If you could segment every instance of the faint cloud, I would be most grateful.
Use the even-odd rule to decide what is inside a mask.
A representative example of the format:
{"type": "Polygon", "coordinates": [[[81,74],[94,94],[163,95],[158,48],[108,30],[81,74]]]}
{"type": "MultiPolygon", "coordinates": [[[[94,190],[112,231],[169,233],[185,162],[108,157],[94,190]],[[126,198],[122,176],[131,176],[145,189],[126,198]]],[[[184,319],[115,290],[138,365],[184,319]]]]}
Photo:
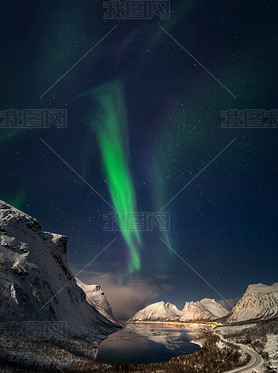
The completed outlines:
{"type": "Polygon", "coordinates": [[[165,291],[171,291],[175,289],[175,286],[174,286],[167,284],[161,284],[160,287],[161,288],[165,291]]]}
{"type": "MultiPolygon", "coordinates": [[[[138,311],[146,306],[160,295],[161,287],[152,284],[150,279],[133,278],[123,285],[119,285],[119,279],[118,275],[111,273],[106,273],[83,271],[81,275],[79,276],[82,281],[88,284],[96,284],[101,286],[112,308],[114,316],[119,320],[126,320],[132,317],[138,311]]],[[[75,273],[74,269],[72,273],[75,273]]]]}
{"type": "Polygon", "coordinates": [[[156,275],[155,278],[159,280],[167,280],[171,277],[169,275],[159,274],[160,275],[156,275]]]}

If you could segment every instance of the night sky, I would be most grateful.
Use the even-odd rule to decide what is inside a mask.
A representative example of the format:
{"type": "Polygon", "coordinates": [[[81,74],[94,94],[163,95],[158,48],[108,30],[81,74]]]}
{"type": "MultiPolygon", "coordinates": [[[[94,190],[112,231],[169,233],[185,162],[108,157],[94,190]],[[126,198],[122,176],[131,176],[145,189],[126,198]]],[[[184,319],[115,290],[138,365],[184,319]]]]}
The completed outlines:
{"type": "Polygon", "coordinates": [[[249,283],[269,283],[278,282],[277,269],[278,135],[278,128],[222,128],[221,112],[230,109],[277,109],[278,84],[278,42],[277,1],[192,1],[171,1],[171,19],[103,20],[104,11],[102,1],[1,1],[1,112],[10,109],[67,109],[67,128],[0,128],[0,198],[38,219],[44,230],[68,235],[68,264],[75,275],[117,237],[79,276],[85,282],[100,283],[119,317],[126,317],[152,301],[161,300],[170,301],[181,307],[185,301],[198,300],[206,297],[218,299],[240,297],[249,283]],[[116,211],[157,212],[184,188],[182,192],[165,207],[163,211],[171,214],[170,232],[105,232],[103,215],[116,211]],[[175,252],[162,242],[161,237],[175,252]],[[92,48],[90,52],[77,63],[92,48]]]}

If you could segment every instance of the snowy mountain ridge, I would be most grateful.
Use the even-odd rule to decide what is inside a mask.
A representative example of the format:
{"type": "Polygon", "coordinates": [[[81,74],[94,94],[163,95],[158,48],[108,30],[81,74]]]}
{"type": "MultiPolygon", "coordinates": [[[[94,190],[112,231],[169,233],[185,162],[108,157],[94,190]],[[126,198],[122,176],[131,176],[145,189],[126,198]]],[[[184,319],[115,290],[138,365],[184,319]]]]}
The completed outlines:
{"type": "Polygon", "coordinates": [[[186,302],[184,307],[182,311],[180,310],[174,305],[170,303],[158,302],[148,306],[142,310],[136,313],[134,317],[132,317],[131,321],[170,321],[187,322],[208,321],[212,321],[225,316],[229,313],[228,311],[213,299],[208,299],[206,298],[198,302],[186,302]]]}
{"type": "Polygon", "coordinates": [[[229,314],[226,320],[230,323],[233,323],[256,320],[267,320],[278,317],[278,283],[274,283],[274,284],[270,286],[259,283],[257,284],[249,285],[246,291],[242,297],[235,305],[229,314]]]}
{"type": "Polygon", "coordinates": [[[204,321],[213,321],[222,317],[227,316],[228,312],[224,307],[213,299],[206,298],[202,300],[197,302],[186,302],[182,312],[183,312],[182,316],[180,317],[179,321],[185,322],[204,321]]]}
{"type": "Polygon", "coordinates": [[[139,311],[134,315],[130,321],[177,321],[181,315],[183,313],[176,306],[170,303],[165,303],[162,301],[150,305],[143,309],[139,311]]]}
{"type": "Polygon", "coordinates": [[[18,321],[66,321],[69,336],[82,337],[97,340],[103,339],[110,333],[120,327],[119,323],[106,318],[94,307],[87,302],[84,291],[78,287],[74,278],[67,265],[66,252],[67,237],[62,235],[42,231],[39,222],[30,216],[0,200],[0,290],[2,295],[0,305],[0,312],[1,322],[18,321]]]}
{"type": "Polygon", "coordinates": [[[85,292],[86,296],[86,301],[91,305],[97,309],[99,313],[103,315],[105,318],[113,323],[117,323],[117,321],[114,317],[111,307],[103,291],[99,285],[90,285],[83,283],[80,279],[76,278],[76,282],[79,287],[85,292]]]}
{"type": "Polygon", "coordinates": [[[213,299],[206,299],[196,302],[186,302],[182,311],[178,310],[176,306],[172,305],[169,308],[169,303],[159,302],[151,305],[136,313],[130,321],[175,321],[188,323],[197,322],[214,321],[218,320],[225,323],[227,322],[231,324],[253,321],[260,321],[278,318],[278,282],[270,286],[259,283],[260,284],[253,284],[248,286],[246,291],[242,297],[235,304],[230,312],[226,309],[218,302],[213,299]]]}

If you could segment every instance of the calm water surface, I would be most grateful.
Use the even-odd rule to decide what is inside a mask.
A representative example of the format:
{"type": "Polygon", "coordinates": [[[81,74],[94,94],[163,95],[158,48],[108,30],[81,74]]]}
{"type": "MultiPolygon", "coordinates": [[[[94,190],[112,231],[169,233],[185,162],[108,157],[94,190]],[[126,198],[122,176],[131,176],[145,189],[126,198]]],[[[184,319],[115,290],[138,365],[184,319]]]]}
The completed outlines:
{"type": "Polygon", "coordinates": [[[123,329],[112,334],[100,344],[99,349],[100,353],[98,358],[103,362],[115,364],[124,362],[128,364],[133,363],[165,362],[175,356],[185,354],[191,353],[200,349],[198,345],[189,342],[199,336],[197,331],[186,329],[182,326],[165,325],[159,324],[138,324],[126,323],[123,329]]]}

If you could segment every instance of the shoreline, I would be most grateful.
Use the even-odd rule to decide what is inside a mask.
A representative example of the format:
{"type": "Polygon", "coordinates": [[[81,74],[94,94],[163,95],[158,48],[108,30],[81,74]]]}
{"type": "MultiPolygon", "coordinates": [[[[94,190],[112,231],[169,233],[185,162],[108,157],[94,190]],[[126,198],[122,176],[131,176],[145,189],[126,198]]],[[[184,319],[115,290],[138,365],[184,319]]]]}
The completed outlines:
{"type": "Polygon", "coordinates": [[[139,320],[134,321],[128,320],[127,323],[134,324],[159,324],[177,326],[181,326],[198,328],[200,327],[204,327],[212,329],[214,329],[218,326],[220,326],[212,323],[205,323],[207,322],[199,323],[190,323],[170,321],[137,321],[139,320]]]}

